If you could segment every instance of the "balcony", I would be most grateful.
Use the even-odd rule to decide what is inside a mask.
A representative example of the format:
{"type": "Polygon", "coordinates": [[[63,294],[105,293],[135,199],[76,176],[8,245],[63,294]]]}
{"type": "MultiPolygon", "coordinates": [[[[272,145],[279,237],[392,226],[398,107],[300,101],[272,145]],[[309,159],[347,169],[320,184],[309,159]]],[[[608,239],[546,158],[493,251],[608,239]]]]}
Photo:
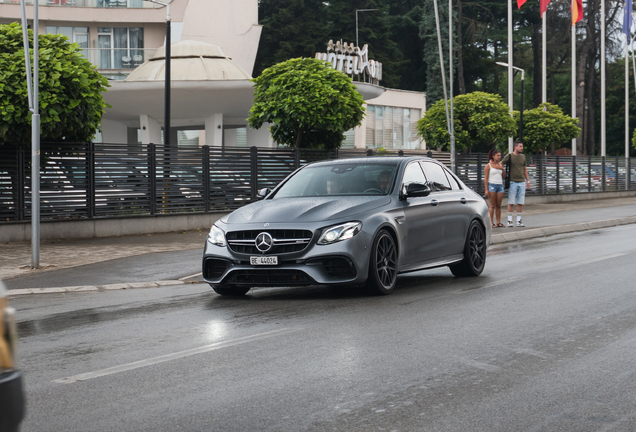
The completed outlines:
{"type": "MultiPolygon", "coordinates": [[[[101,8],[137,8],[152,9],[162,7],[159,5],[141,0],[38,0],[38,5],[42,6],[61,7],[78,7],[101,8]]],[[[0,0],[0,4],[8,4],[19,5],[21,0],[0,0]]],[[[26,0],[27,5],[33,5],[33,0],[26,0]]]]}
{"type": "Polygon", "coordinates": [[[85,57],[96,66],[99,71],[109,76],[114,72],[120,72],[122,79],[131,71],[154,56],[157,48],[82,48],[85,57]]]}

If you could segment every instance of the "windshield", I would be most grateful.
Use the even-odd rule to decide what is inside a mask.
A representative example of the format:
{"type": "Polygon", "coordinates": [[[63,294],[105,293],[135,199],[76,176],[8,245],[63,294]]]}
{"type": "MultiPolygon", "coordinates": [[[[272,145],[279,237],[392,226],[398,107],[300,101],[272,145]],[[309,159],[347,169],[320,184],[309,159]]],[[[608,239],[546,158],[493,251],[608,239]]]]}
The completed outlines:
{"type": "Polygon", "coordinates": [[[387,195],[391,190],[395,179],[396,165],[388,164],[368,164],[364,165],[352,164],[337,164],[333,165],[327,165],[311,166],[301,170],[282,186],[272,198],[305,197],[329,195],[340,196],[363,195],[387,195]]]}

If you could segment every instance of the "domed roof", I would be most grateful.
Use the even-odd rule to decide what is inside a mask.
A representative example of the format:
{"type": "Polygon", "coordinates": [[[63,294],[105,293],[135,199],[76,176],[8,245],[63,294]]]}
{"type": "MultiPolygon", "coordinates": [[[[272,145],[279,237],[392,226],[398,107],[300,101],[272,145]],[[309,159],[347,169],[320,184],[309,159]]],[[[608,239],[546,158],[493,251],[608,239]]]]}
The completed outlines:
{"type": "MultiPolygon", "coordinates": [[[[248,80],[252,77],[229,58],[225,56],[221,49],[217,46],[197,41],[187,40],[171,44],[170,62],[171,70],[171,80],[176,81],[236,80],[248,80]]],[[[152,58],[137,68],[124,81],[148,81],[165,80],[165,46],[159,48],[152,58]]]]}

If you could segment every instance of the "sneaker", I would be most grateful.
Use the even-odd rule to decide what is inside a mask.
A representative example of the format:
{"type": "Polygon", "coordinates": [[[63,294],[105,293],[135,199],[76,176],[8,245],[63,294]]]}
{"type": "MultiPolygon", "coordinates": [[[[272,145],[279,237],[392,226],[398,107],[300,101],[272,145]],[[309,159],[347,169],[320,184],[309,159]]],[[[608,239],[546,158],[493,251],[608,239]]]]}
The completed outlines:
{"type": "Polygon", "coordinates": [[[513,228],[514,226],[513,222],[509,220],[507,223],[507,227],[509,228],[513,228]]]}
{"type": "Polygon", "coordinates": [[[516,224],[516,227],[525,227],[525,226],[522,221],[521,219],[520,222],[519,220],[516,224]]]}

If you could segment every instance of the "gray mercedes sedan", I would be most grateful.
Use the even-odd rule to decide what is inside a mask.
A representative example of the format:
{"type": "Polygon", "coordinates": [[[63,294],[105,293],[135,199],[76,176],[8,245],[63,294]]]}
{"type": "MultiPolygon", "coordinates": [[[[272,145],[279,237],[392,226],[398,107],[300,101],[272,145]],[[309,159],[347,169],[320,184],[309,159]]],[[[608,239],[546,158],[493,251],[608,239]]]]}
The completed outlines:
{"type": "Polygon", "coordinates": [[[398,274],[448,265],[454,276],[478,276],[484,269],[491,230],[488,208],[483,198],[467,187],[450,171],[433,159],[421,157],[373,157],[325,161],[304,166],[290,175],[273,190],[265,189],[259,191],[259,201],[245,206],[221,218],[212,226],[205,245],[203,260],[203,278],[218,294],[233,296],[244,295],[253,287],[320,285],[363,286],[372,294],[390,294],[395,288],[398,274]]]}

